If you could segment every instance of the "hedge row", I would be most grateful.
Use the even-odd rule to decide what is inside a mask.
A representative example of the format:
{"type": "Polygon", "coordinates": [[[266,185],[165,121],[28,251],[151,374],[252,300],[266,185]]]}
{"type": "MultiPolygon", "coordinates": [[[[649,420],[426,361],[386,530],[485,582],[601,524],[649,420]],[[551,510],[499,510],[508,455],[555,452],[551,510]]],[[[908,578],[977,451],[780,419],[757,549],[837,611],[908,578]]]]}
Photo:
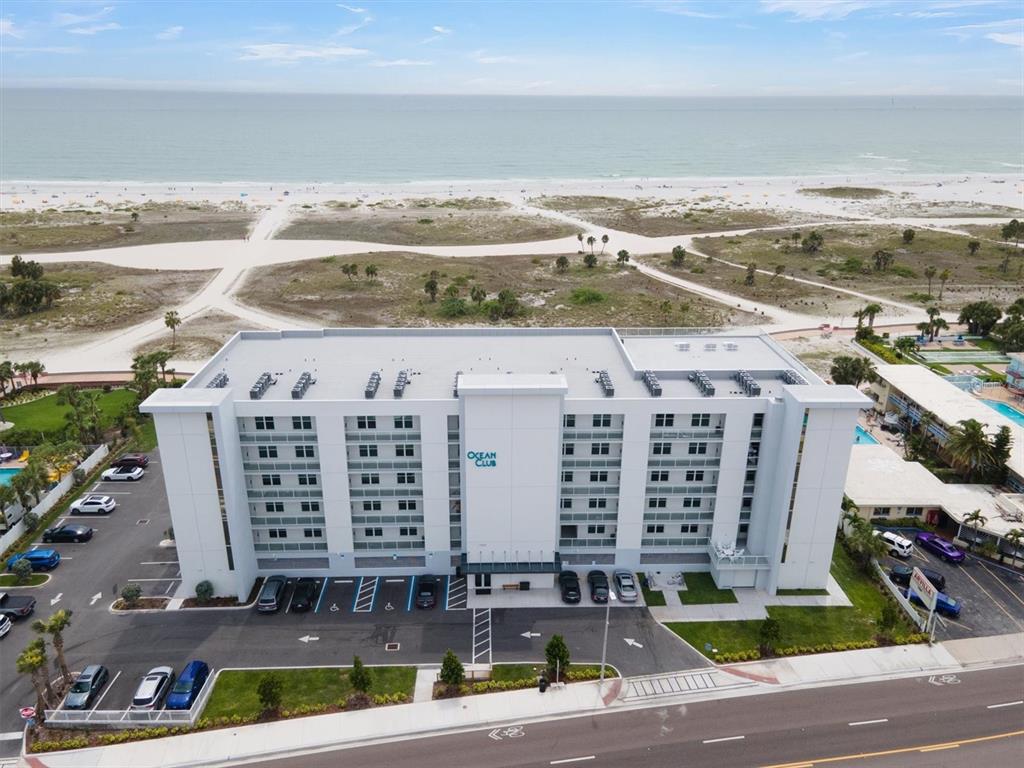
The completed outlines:
{"type": "MultiPolygon", "coordinates": [[[[875,639],[868,640],[820,644],[812,646],[794,646],[774,649],[773,655],[779,657],[857,650],[877,647],[881,644],[875,639]]],[[[713,659],[717,663],[731,663],[756,660],[762,658],[761,654],[757,649],[737,652],[716,654],[713,659]]],[[[892,644],[897,645],[914,644],[927,642],[929,636],[925,633],[916,633],[892,638],[892,644]]]]}
{"type": "Polygon", "coordinates": [[[152,739],[185,734],[193,730],[188,727],[169,727],[163,726],[141,729],[134,729],[100,734],[92,738],[83,736],[60,739],[37,741],[32,744],[30,749],[31,753],[41,753],[84,748],[92,746],[107,746],[152,739]]]}

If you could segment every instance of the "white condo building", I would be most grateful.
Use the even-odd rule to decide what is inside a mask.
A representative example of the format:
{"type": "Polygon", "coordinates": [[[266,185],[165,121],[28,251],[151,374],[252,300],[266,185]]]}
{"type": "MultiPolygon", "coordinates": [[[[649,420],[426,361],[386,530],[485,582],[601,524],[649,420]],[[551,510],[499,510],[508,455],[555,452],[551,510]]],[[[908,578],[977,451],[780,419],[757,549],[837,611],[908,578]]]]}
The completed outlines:
{"type": "Polygon", "coordinates": [[[827,385],[767,335],[666,329],[335,329],[329,331],[240,332],[180,389],[159,389],[141,407],[154,415],[184,587],[209,579],[219,594],[248,595],[255,578],[276,573],[297,576],[457,573],[468,576],[470,588],[552,587],[562,567],[590,566],[709,571],[721,587],[825,588],[858,411],[871,403],[853,387],[827,385]]]}

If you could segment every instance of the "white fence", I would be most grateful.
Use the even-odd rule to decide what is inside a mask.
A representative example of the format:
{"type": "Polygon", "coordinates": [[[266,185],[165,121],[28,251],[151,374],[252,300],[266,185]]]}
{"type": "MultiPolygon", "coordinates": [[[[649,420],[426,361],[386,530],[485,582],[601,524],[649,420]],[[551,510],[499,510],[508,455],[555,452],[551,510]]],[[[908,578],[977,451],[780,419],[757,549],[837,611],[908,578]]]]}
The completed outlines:
{"type": "Polygon", "coordinates": [[[129,729],[141,726],[192,726],[199,717],[206,705],[220,671],[210,675],[192,706],[189,710],[75,710],[59,709],[46,711],[46,721],[48,725],[70,728],[82,728],[100,726],[117,729],[129,729]]]}
{"type": "MultiPolygon", "coordinates": [[[[37,505],[30,510],[40,518],[56,505],[59,501],[74,485],[73,473],[69,472],[43,497],[37,505]]],[[[76,467],[88,472],[97,466],[109,453],[109,447],[105,444],[101,444],[84,460],[76,467]]],[[[5,550],[25,533],[24,526],[20,519],[17,523],[0,537],[0,552],[5,550]]]]}
{"type": "Polygon", "coordinates": [[[892,582],[888,575],[877,561],[873,561],[873,565],[882,581],[886,587],[907,614],[910,619],[922,632],[926,630],[928,622],[927,616],[923,616],[914,606],[900,591],[897,585],[892,582]]]}

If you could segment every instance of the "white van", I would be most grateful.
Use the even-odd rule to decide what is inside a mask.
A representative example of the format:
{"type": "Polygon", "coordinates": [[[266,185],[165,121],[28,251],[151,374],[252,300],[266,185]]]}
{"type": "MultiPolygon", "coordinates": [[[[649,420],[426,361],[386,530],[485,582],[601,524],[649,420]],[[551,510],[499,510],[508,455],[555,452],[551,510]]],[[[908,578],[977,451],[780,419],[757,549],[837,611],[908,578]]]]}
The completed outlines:
{"type": "Polygon", "coordinates": [[[909,558],[913,552],[913,543],[909,540],[891,531],[880,531],[876,530],[875,535],[881,537],[889,546],[889,550],[891,555],[905,558],[909,558]]]}

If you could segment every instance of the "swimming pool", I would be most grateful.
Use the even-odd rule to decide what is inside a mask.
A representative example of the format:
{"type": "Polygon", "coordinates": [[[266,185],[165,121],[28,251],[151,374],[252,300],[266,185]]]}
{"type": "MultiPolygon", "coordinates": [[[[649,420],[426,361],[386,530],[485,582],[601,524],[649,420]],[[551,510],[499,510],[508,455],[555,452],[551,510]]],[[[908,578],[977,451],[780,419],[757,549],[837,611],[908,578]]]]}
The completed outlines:
{"type": "Polygon", "coordinates": [[[982,402],[1005,417],[1010,419],[1019,425],[1024,426],[1024,413],[1009,405],[1000,401],[989,400],[983,399],[982,402]]]}
{"type": "Polygon", "coordinates": [[[14,475],[15,475],[22,470],[18,468],[0,468],[0,486],[9,484],[14,475]]]}
{"type": "Polygon", "coordinates": [[[858,424],[856,428],[854,440],[854,444],[859,444],[878,445],[879,441],[875,439],[872,435],[865,430],[858,424]]]}

